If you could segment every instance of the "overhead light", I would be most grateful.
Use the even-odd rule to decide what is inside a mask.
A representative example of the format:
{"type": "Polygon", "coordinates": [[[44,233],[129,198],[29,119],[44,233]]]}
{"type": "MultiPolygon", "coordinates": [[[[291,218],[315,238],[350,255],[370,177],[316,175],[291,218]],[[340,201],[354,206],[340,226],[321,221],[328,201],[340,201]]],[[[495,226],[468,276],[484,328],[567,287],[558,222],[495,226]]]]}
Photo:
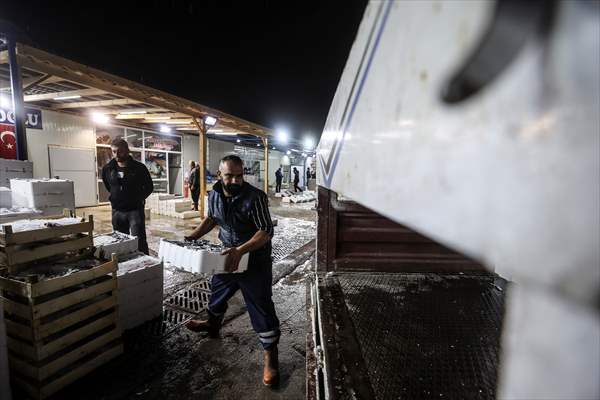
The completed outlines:
{"type": "Polygon", "coordinates": [[[123,110],[125,111],[121,111],[119,114],[125,115],[136,114],[145,114],[148,112],[145,110],[123,110]]]}
{"type": "Polygon", "coordinates": [[[310,150],[312,150],[314,147],[314,141],[312,137],[308,136],[304,138],[304,148],[310,150]]]}
{"type": "Polygon", "coordinates": [[[176,130],[179,131],[194,131],[198,129],[194,127],[193,127],[177,127],[176,130]]]}
{"type": "Polygon", "coordinates": [[[109,117],[101,113],[95,112],[94,111],[91,115],[91,118],[93,122],[100,124],[107,124],[109,121],[109,117]]]}
{"type": "Polygon", "coordinates": [[[272,149],[275,150],[277,149],[273,146],[272,149]]]}
{"type": "Polygon", "coordinates": [[[285,130],[278,130],[277,133],[277,139],[280,143],[285,144],[288,142],[289,138],[289,133],[285,130]]]}
{"type": "Polygon", "coordinates": [[[258,147],[260,147],[260,144],[258,143],[255,145],[258,147]]]}
{"type": "Polygon", "coordinates": [[[216,132],[213,134],[217,135],[232,136],[237,136],[237,132],[216,132]]]}
{"type": "Polygon", "coordinates": [[[191,121],[187,120],[169,120],[165,121],[166,124],[179,125],[190,125],[191,123],[191,121]]]}
{"type": "Polygon", "coordinates": [[[305,157],[308,155],[306,153],[302,153],[302,156],[305,157]]]}
{"type": "Polygon", "coordinates": [[[288,149],[286,152],[286,155],[290,155],[291,153],[290,149],[289,151],[288,149]]]}
{"type": "Polygon", "coordinates": [[[163,125],[160,128],[160,132],[165,133],[170,133],[172,131],[170,127],[163,125]]]}
{"type": "Polygon", "coordinates": [[[64,100],[77,99],[82,97],[79,95],[70,95],[68,96],[62,96],[56,97],[52,100],[64,100]]]}
{"type": "Polygon", "coordinates": [[[213,128],[209,129],[208,128],[207,133],[212,133],[223,132],[223,129],[211,129],[213,128]]]}
{"type": "Polygon", "coordinates": [[[210,116],[206,116],[204,119],[205,124],[209,126],[214,126],[216,124],[217,120],[215,117],[210,116]]]}
{"type": "Polygon", "coordinates": [[[145,117],[145,120],[167,120],[171,118],[172,117],[166,116],[155,116],[153,117],[145,117]]]}
{"type": "Polygon", "coordinates": [[[236,142],[239,143],[242,141],[239,139],[237,139],[236,142]]]}
{"type": "Polygon", "coordinates": [[[0,94],[0,106],[7,109],[12,108],[12,100],[10,97],[3,94],[0,94]]]}

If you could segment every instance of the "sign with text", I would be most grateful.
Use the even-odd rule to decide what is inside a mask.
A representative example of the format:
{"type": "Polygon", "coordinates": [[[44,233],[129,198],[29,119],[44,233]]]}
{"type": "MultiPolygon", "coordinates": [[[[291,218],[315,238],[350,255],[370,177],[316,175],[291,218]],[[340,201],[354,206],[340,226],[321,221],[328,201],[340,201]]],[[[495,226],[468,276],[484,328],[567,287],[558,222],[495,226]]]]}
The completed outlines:
{"type": "MultiPolygon", "coordinates": [[[[25,108],[26,116],[25,124],[27,128],[34,129],[43,129],[42,120],[42,115],[41,110],[25,108]]],[[[0,107],[0,124],[15,125],[15,120],[14,111],[0,107]]]]}

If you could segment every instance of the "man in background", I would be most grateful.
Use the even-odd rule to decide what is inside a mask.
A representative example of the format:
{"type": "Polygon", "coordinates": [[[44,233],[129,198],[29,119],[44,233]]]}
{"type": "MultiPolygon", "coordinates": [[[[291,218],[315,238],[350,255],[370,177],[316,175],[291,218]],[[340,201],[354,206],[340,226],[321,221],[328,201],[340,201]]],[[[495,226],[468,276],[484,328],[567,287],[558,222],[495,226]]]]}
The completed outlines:
{"type": "Polygon", "coordinates": [[[149,172],[145,165],[133,159],[130,154],[128,143],[123,139],[119,138],[112,141],[111,147],[113,158],[102,170],[102,180],[108,192],[112,210],[112,220],[113,230],[132,235],[138,237],[138,250],[146,254],[149,252],[146,236],[144,207],[146,198],[153,192],[153,183],[149,172]]]}
{"type": "Polygon", "coordinates": [[[189,162],[190,169],[190,173],[189,177],[188,184],[190,191],[194,210],[198,212],[198,204],[200,192],[200,179],[199,168],[193,160],[189,162]]]}
{"type": "Polygon", "coordinates": [[[281,169],[281,165],[276,171],[275,173],[276,181],[276,193],[278,193],[281,191],[281,187],[283,176],[281,169]]]}

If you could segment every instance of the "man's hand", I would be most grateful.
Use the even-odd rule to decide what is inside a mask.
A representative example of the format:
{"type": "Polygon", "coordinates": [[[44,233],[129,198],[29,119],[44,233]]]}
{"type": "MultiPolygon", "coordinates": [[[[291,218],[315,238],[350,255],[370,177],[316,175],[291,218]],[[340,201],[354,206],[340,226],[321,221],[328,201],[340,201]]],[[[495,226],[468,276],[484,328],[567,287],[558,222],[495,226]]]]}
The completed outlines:
{"type": "Polygon", "coordinates": [[[191,236],[184,236],[184,240],[187,241],[192,241],[198,239],[192,235],[194,234],[189,235],[191,236]]]}
{"type": "Polygon", "coordinates": [[[225,271],[230,273],[235,271],[238,269],[239,263],[243,254],[241,251],[234,247],[228,248],[221,253],[221,255],[227,255],[225,262],[225,271]]]}

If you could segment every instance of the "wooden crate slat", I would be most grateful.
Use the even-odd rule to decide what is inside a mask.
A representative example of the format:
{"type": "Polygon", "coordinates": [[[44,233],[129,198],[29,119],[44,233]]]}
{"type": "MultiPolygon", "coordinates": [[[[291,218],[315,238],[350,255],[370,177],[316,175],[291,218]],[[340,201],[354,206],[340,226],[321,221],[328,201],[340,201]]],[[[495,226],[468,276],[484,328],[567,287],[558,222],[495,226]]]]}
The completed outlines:
{"type": "Polygon", "coordinates": [[[8,245],[23,244],[46,240],[62,236],[93,231],[93,220],[80,223],[47,228],[11,233],[0,233],[0,245],[8,245]]]}
{"type": "Polygon", "coordinates": [[[82,249],[93,246],[93,238],[89,235],[77,239],[64,241],[58,243],[43,245],[30,249],[16,250],[8,250],[12,248],[6,248],[7,252],[6,253],[0,252],[0,262],[10,266],[21,264],[41,259],[68,252],[82,249]]]}
{"type": "Polygon", "coordinates": [[[47,397],[55,393],[67,385],[84,376],[95,369],[113,359],[123,353],[123,346],[120,342],[118,345],[102,353],[73,370],[41,388],[40,394],[42,399],[47,397]]]}
{"type": "Polygon", "coordinates": [[[4,307],[5,312],[17,315],[28,320],[32,320],[32,308],[30,305],[26,305],[18,303],[12,300],[2,296],[4,307]]]}
{"type": "Polygon", "coordinates": [[[15,373],[11,372],[10,377],[11,381],[17,386],[26,392],[30,396],[34,399],[43,399],[41,396],[41,390],[35,385],[23,379],[15,373]]]}
{"type": "Polygon", "coordinates": [[[108,332],[68,353],[52,362],[40,368],[39,369],[39,375],[42,380],[47,378],[74,363],[78,360],[106,345],[112,341],[121,337],[121,331],[116,328],[108,332]]]}
{"type": "Polygon", "coordinates": [[[76,291],[52,300],[33,306],[33,318],[38,319],[76,304],[93,298],[103,293],[109,292],[117,288],[117,280],[113,278],[95,285],[83,288],[76,291]]]}
{"type": "Polygon", "coordinates": [[[78,360],[95,351],[121,336],[121,331],[114,329],[79,347],[49,363],[43,366],[39,367],[32,365],[28,362],[9,353],[9,362],[10,368],[15,370],[20,374],[28,378],[38,381],[42,381],[47,378],[74,363],[78,360]]]}
{"type": "Polygon", "coordinates": [[[86,319],[101,312],[117,306],[118,302],[115,291],[112,296],[100,301],[96,302],[67,315],[64,316],[46,324],[40,325],[35,332],[35,340],[39,340],[56,333],[78,322],[86,319]]]}
{"type": "Polygon", "coordinates": [[[32,297],[31,288],[27,283],[5,277],[0,277],[0,289],[22,296],[27,297],[32,297]]]}
{"type": "Polygon", "coordinates": [[[49,343],[38,348],[38,359],[41,360],[55,353],[96,332],[113,324],[116,326],[118,317],[116,312],[112,312],[112,313],[94,321],[49,343]]]}
{"type": "Polygon", "coordinates": [[[23,356],[27,357],[33,360],[39,359],[37,349],[32,345],[13,338],[11,336],[7,336],[7,343],[8,347],[11,351],[23,356]]]}
{"type": "Polygon", "coordinates": [[[53,292],[88,281],[113,272],[117,270],[118,265],[116,261],[110,261],[91,269],[78,272],[59,278],[44,280],[37,283],[31,284],[31,288],[32,298],[53,292]]]}
{"type": "Polygon", "coordinates": [[[32,327],[28,326],[10,320],[5,317],[6,330],[9,335],[33,342],[34,338],[32,327]]]}

